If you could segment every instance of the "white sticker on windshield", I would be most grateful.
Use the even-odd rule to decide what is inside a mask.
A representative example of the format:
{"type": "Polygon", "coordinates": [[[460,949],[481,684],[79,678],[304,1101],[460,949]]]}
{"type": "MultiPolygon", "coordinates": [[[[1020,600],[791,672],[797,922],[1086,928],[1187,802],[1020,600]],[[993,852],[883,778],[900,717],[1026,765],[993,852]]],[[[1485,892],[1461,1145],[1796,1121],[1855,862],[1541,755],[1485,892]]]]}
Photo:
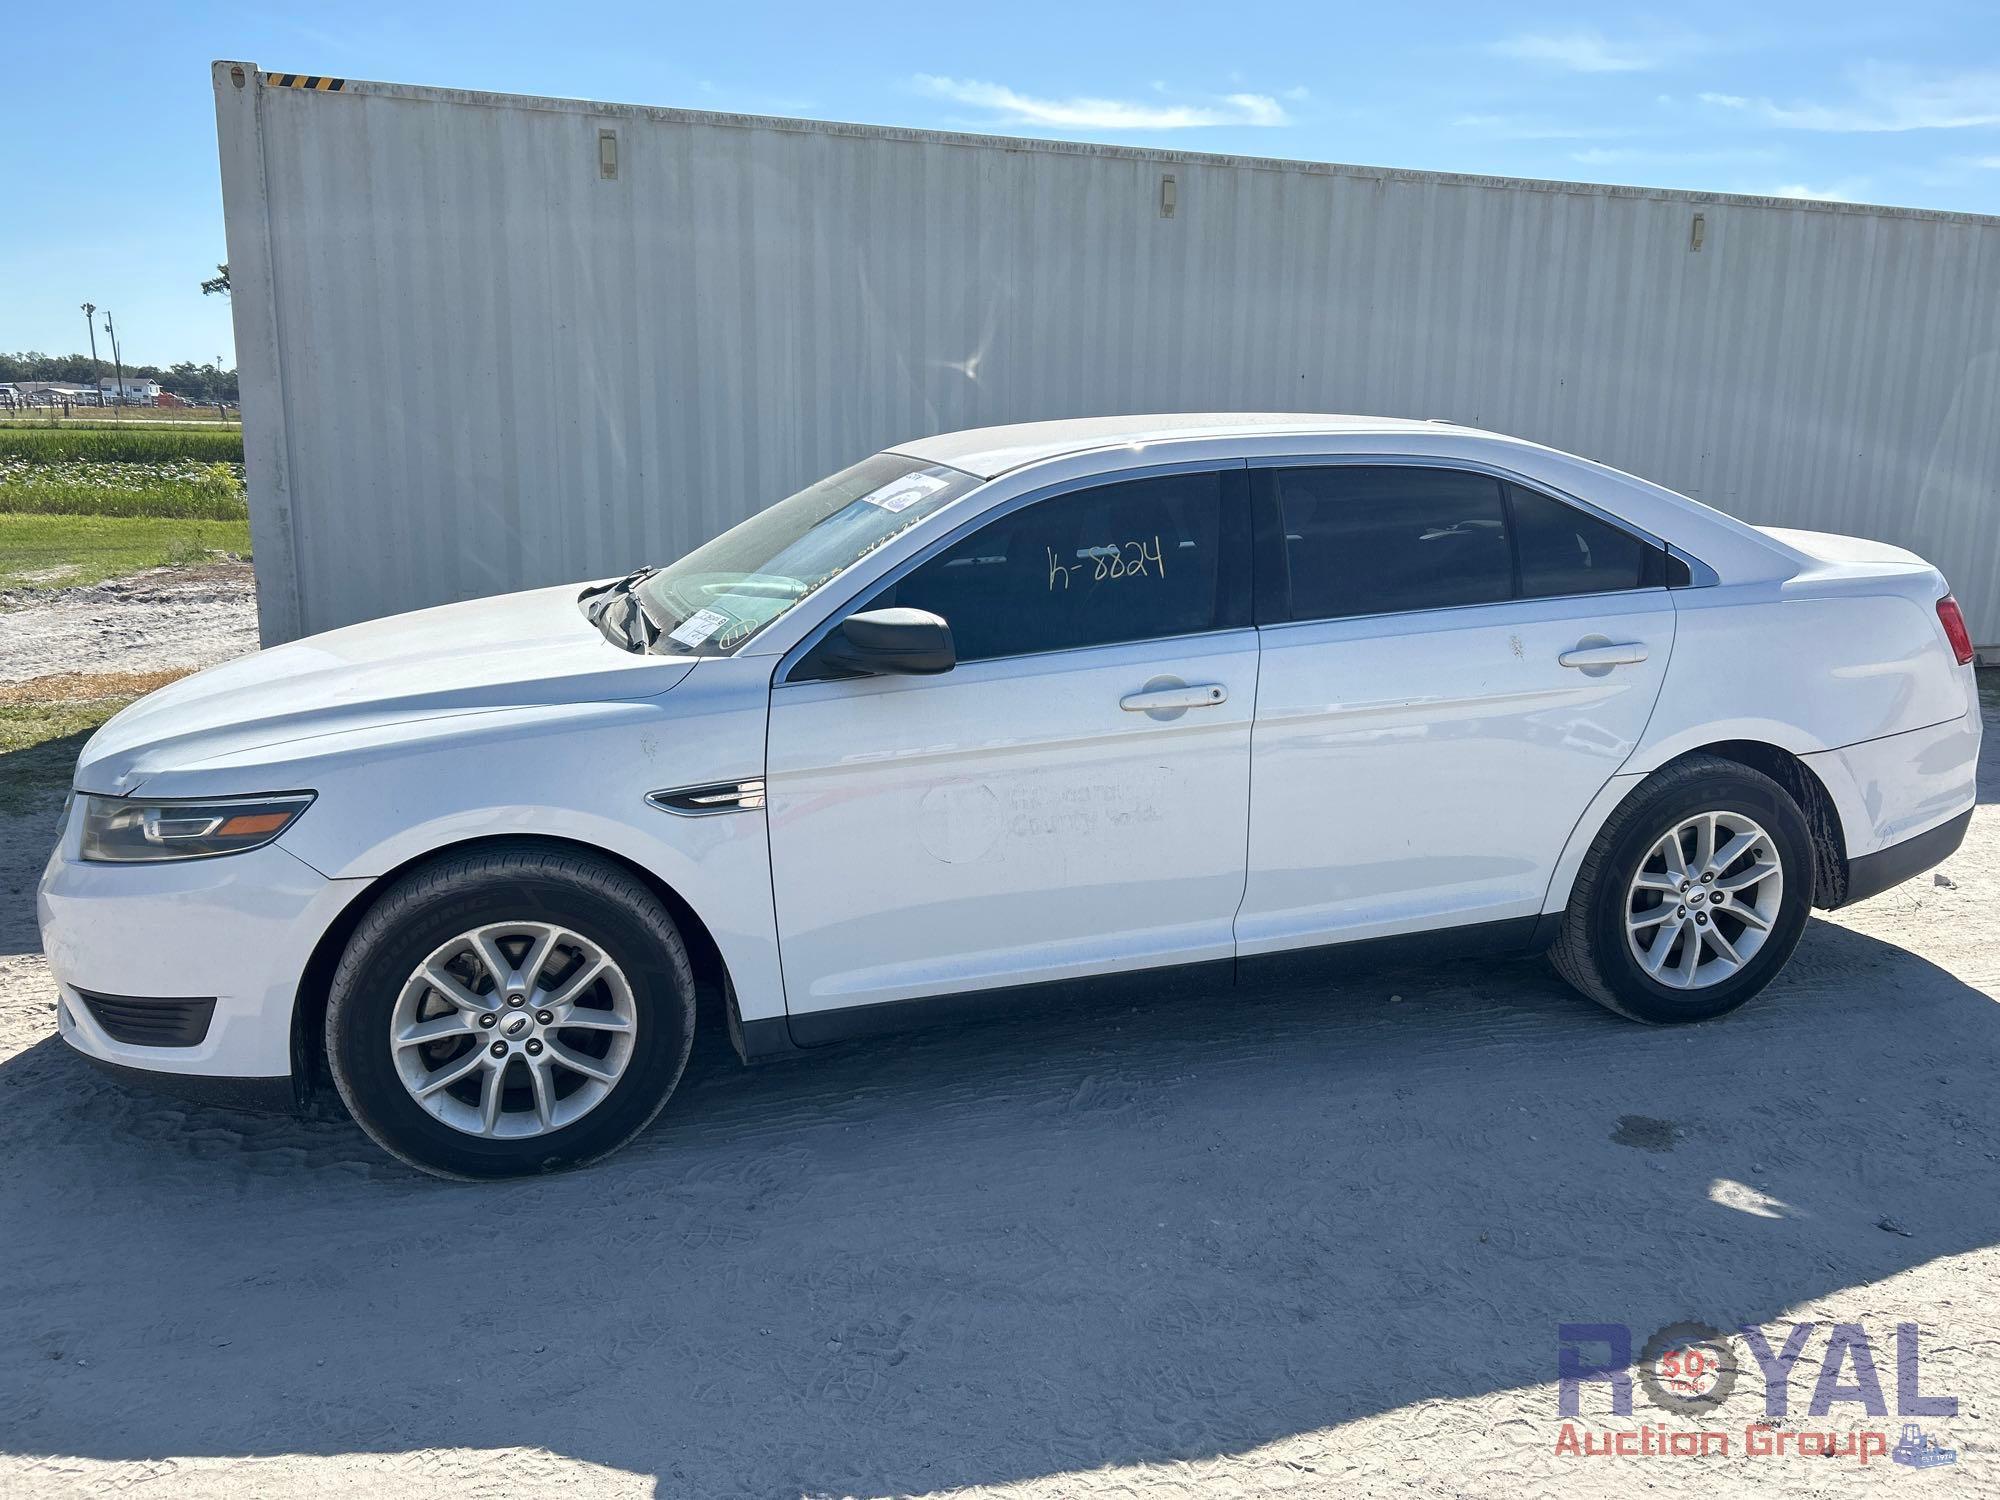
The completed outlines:
{"type": "Polygon", "coordinates": [[[729,622],[728,617],[712,609],[702,609],[693,614],[669,635],[669,639],[689,647],[699,646],[729,622]]]}
{"type": "Polygon", "coordinates": [[[892,513],[899,513],[947,487],[949,480],[945,477],[918,473],[896,480],[863,497],[865,501],[892,513]]]}

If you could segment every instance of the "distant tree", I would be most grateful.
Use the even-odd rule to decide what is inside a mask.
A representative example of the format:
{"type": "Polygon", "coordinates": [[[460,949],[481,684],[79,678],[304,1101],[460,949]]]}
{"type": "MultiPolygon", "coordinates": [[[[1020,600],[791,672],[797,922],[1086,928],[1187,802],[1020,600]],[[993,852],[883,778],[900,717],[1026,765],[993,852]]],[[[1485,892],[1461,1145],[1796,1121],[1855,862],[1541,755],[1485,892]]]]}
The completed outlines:
{"type": "Polygon", "coordinates": [[[199,284],[203,295],[218,294],[229,295],[231,290],[229,268],[226,262],[217,265],[218,276],[204,280],[199,284]]]}
{"type": "Polygon", "coordinates": [[[94,384],[95,377],[90,356],[81,353],[57,357],[34,350],[15,354],[0,354],[0,381],[50,381],[80,384],[94,384]]]}
{"type": "Polygon", "coordinates": [[[198,365],[185,361],[170,366],[157,377],[163,388],[184,399],[202,403],[237,400],[237,380],[234,370],[224,370],[213,363],[198,365]]]}

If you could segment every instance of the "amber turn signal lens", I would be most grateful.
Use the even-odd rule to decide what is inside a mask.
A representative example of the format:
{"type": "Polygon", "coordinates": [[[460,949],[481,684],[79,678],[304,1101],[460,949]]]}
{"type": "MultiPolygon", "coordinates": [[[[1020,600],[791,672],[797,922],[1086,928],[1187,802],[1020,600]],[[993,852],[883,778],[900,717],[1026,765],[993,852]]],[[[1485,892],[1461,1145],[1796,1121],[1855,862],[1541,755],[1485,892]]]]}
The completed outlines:
{"type": "Polygon", "coordinates": [[[216,832],[224,836],[241,836],[274,833],[287,823],[292,815],[288,811],[234,816],[226,820],[216,832]]]}

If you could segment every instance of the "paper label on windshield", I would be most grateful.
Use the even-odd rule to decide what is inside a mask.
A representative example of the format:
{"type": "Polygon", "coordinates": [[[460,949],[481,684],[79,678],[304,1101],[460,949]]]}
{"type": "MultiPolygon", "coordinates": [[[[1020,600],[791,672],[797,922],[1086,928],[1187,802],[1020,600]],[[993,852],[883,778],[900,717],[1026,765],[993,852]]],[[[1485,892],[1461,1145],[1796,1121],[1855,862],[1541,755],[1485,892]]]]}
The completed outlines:
{"type": "Polygon", "coordinates": [[[710,609],[702,609],[693,614],[669,635],[670,640],[692,648],[699,646],[729,622],[727,616],[710,609]]]}
{"type": "Polygon", "coordinates": [[[892,482],[862,498],[868,503],[875,505],[891,513],[899,513],[945,488],[950,481],[944,477],[922,474],[913,474],[892,482]]]}

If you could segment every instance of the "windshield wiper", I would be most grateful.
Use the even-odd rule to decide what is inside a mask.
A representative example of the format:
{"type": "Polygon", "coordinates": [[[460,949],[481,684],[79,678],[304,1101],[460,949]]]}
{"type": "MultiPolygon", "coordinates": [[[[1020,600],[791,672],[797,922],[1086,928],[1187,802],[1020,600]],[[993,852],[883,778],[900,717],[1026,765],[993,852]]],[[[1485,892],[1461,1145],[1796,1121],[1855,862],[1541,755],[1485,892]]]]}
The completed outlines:
{"type": "Polygon", "coordinates": [[[628,650],[646,652],[661,633],[658,624],[645,608],[635,591],[638,585],[660,570],[656,565],[637,570],[616,582],[586,592],[580,601],[587,619],[614,643],[628,650]]]}
{"type": "Polygon", "coordinates": [[[613,583],[604,586],[604,593],[618,595],[630,593],[636,586],[661,570],[656,564],[638,569],[613,583]]]}

